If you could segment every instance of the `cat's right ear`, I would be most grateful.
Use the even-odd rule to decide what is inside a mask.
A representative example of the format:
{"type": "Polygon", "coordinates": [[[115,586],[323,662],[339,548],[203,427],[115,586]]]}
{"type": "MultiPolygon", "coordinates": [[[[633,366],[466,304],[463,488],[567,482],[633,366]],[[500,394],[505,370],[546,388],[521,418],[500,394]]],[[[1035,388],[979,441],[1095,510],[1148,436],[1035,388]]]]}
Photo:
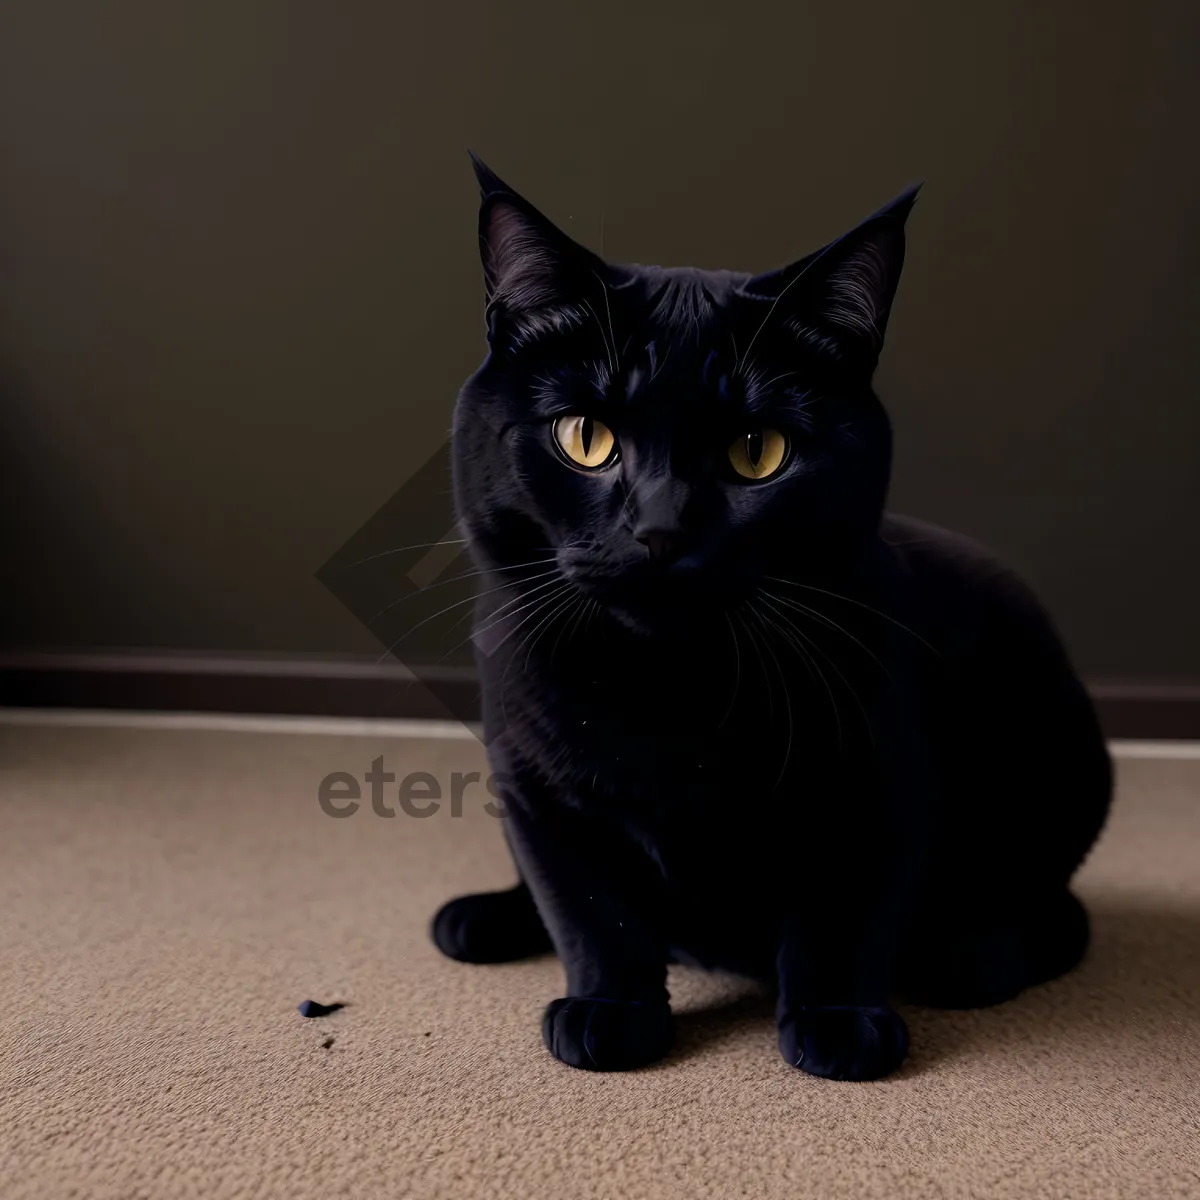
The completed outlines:
{"type": "Polygon", "coordinates": [[[604,262],[568,237],[472,154],[471,158],[481,190],[479,236],[486,291],[486,314],[490,339],[502,326],[516,327],[564,308],[589,288],[589,278],[603,275],[604,262]]]}

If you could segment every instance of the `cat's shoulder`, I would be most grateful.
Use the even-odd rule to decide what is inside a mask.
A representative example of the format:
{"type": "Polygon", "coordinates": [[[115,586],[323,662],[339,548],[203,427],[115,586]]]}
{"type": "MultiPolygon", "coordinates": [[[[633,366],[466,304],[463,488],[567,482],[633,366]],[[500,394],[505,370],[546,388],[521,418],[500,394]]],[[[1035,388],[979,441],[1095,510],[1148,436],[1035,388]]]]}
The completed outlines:
{"type": "Polygon", "coordinates": [[[880,526],[880,535],[885,544],[900,552],[903,558],[915,564],[923,562],[959,567],[966,570],[976,569],[987,570],[1004,569],[1004,565],[995,553],[973,538],[922,519],[894,513],[885,513],[880,526]]]}
{"type": "Polygon", "coordinates": [[[972,608],[979,604],[990,610],[1021,611],[1031,616],[1040,612],[1040,604],[1026,581],[995,552],[974,538],[921,519],[890,513],[885,515],[880,527],[880,537],[904,565],[926,596],[936,595],[944,602],[954,602],[972,608]]]}

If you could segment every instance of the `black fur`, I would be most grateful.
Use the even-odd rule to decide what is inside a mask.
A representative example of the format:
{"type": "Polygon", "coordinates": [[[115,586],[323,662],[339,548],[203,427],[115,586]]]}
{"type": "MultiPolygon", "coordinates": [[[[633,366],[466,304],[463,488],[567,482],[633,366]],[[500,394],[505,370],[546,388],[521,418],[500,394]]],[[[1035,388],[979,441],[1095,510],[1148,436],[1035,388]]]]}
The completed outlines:
{"type": "Polygon", "coordinates": [[[1111,796],[1110,760],[1091,705],[1047,616],[1020,580],[971,542],[922,522],[883,515],[891,458],[890,422],[870,386],[902,264],[912,190],[837,241],[785,270],[762,275],[610,265],[574,243],[478,162],[490,355],[460,393],[454,420],[455,488],[463,535],[486,578],[475,619],[489,753],[504,790],[507,838],[522,882],[512,891],[453,900],[434,920],[436,943],[452,957],[483,963],[554,950],[566,969],[566,997],[549,1006],[543,1025],[546,1046],[566,1064],[595,1069],[634,1068],[667,1052],[670,1026],[665,967],[670,959],[745,972],[777,982],[780,1049],[790,1063],[830,1079],[872,1079],[894,1070],[906,1056],[907,1029],[892,1005],[897,997],[945,1007],[992,1005],[1071,968],[1087,948],[1087,916],[1067,885],[1103,825],[1111,796]],[[589,413],[616,431],[620,460],[592,474],[572,467],[553,447],[551,421],[565,411],[589,413]],[[774,479],[747,484],[729,470],[728,444],[756,422],[787,433],[791,458],[774,479]]]}

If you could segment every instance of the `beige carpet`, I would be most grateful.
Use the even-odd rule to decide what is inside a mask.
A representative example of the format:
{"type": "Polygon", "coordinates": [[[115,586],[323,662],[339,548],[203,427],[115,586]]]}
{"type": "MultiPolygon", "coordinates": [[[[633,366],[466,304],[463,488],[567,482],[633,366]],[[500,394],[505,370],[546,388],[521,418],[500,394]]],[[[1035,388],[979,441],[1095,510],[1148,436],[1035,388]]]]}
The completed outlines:
{"type": "Polygon", "coordinates": [[[1200,762],[1122,761],[1117,811],[1080,884],[1097,925],[1093,956],[1077,973],[995,1010],[958,1014],[908,1009],[914,1052],[900,1075],[875,1084],[830,1084],[788,1068],[777,1054],[769,1005],[740,982],[681,971],[671,977],[680,1046],[670,1062],[635,1074],[594,1076],[552,1061],[540,1046],[539,1011],[560,989],[554,960],[478,969],[442,960],[426,939],[426,921],[438,903],[457,892],[510,882],[497,821],[481,812],[482,792],[468,790],[465,816],[328,818],[317,807],[317,783],[332,770],[362,775],[378,754],[397,775],[428,770],[448,792],[451,772],[484,769],[475,742],[145,730],[0,728],[0,1197],[221,1197],[686,1198],[1058,1197],[1080,1199],[1200,1197],[1200,762]],[[303,1020],[295,1006],[307,997],[349,1005],[326,1020],[303,1020]]]}

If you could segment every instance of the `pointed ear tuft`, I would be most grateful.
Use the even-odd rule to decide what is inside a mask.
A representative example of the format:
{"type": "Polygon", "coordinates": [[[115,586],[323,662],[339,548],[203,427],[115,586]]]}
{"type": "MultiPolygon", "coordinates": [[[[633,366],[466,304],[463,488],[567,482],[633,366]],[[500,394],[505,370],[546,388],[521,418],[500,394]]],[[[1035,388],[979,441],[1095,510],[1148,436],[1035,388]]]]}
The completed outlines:
{"type": "Polygon", "coordinates": [[[823,314],[830,323],[864,339],[879,349],[882,345],[889,315],[903,266],[905,247],[904,226],[916,198],[919,184],[907,190],[851,232],[831,245],[820,257],[813,269],[823,278],[824,301],[823,314]]]}
{"type": "Polygon", "coordinates": [[[562,282],[563,250],[557,230],[539,214],[510,193],[502,192],[486,195],[480,215],[480,240],[489,309],[498,308],[512,316],[533,312],[553,304],[562,282]]]}
{"type": "Polygon", "coordinates": [[[838,257],[825,279],[825,292],[822,314],[830,323],[877,345],[881,345],[903,258],[903,235],[901,227],[882,227],[859,239],[857,245],[838,257]]]}
{"type": "Polygon", "coordinates": [[[918,181],[907,188],[875,214],[872,219],[887,217],[898,221],[902,224],[906,221],[914,206],[924,182],[918,181]]]}
{"type": "Polygon", "coordinates": [[[605,272],[603,261],[565,235],[554,224],[472,155],[472,159],[483,196],[479,216],[480,249],[484,270],[489,331],[494,334],[502,318],[513,329],[539,314],[562,310],[578,298],[582,291],[595,285],[595,277],[605,272]]]}
{"type": "Polygon", "coordinates": [[[904,225],[916,199],[919,185],[910,188],[843,237],[788,267],[753,278],[742,287],[742,293],[753,299],[770,301],[780,320],[795,331],[807,330],[819,336],[821,327],[827,328],[835,340],[866,348],[868,358],[878,357],[904,260],[904,225]]]}
{"type": "Polygon", "coordinates": [[[491,171],[478,155],[469,149],[468,153],[478,182],[481,190],[481,198],[485,199],[490,195],[496,192],[505,192],[512,191],[491,171]]]}

